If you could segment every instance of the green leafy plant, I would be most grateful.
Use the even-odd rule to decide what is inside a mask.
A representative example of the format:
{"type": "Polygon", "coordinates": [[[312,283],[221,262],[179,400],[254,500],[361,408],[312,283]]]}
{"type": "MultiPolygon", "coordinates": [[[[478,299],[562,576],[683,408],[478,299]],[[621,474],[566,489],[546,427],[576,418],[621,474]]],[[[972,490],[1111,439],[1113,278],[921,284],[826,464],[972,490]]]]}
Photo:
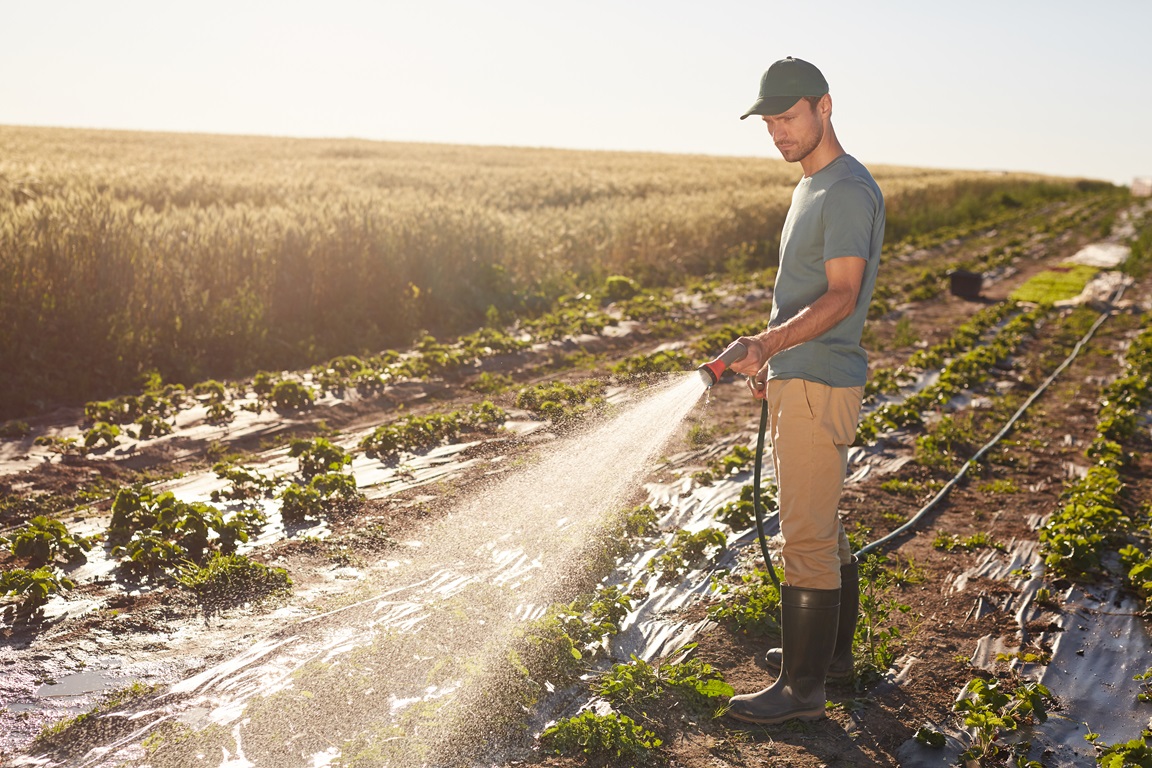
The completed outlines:
{"type": "Polygon", "coordinates": [[[1137,695],[1137,700],[1146,703],[1152,703],[1152,666],[1144,672],[1133,676],[1133,680],[1140,683],[1141,690],[1137,695]]]}
{"type": "Polygon", "coordinates": [[[163,532],[152,528],[146,528],[132,532],[128,539],[112,547],[111,554],[121,561],[120,566],[123,571],[136,577],[155,577],[166,574],[177,573],[186,567],[196,565],[189,560],[187,551],[163,532]]]}
{"type": "Polygon", "coordinates": [[[214,553],[203,566],[190,564],[179,571],[176,579],[181,585],[195,593],[202,603],[215,609],[244,602],[259,603],[273,596],[286,594],[291,591],[292,582],[285,569],[263,565],[243,555],[214,553]]]}
{"type": "Polygon", "coordinates": [[[0,439],[18,439],[26,437],[31,434],[31,429],[27,422],[18,420],[9,420],[0,425],[0,439]]]}
{"type": "Polygon", "coordinates": [[[860,588],[860,614],[855,632],[854,643],[857,674],[866,679],[881,674],[890,668],[897,658],[903,639],[903,634],[892,618],[897,614],[910,614],[911,606],[900,601],[895,593],[899,583],[896,573],[889,566],[889,558],[884,555],[869,554],[859,562],[860,588]]]}
{"type": "Polygon", "coordinates": [[[359,504],[363,497],[356,485],[354,478],[347,474],[336,472],[331,472],[313,476],[307,485],[292,483],[285,487],[277,496],[281,503],[281,513],[284,520],[291,523],[298,523],[308,518],[317,518],[329,512],[351,509],[359,504]]]}
{"type": "Polygon", "coordinates": [[[290,379],[278,381],[270,392],[269,398],[273,406],[279,411],[297,411],[311,408],[315,400],[315,394],[310,388],[301,382],[290,379]]]}
{"type": "Polygon", "coordinates": [[[963,538],[955,534],[938,531],[932,544],[937,549],[950,552],[958,550],[969,551],[980,548],[990,548],[1002,551],[1007,547],[1003,544],[994,540],[988,532],[979,532],[963,538]]]}
{"type": "Polygon", "coordinates": [[[27,622],[33,620],[42,608],[54,594],[75,588],[74,582],[47,567],[40,567],[32,570],[14,569],[0,572],[0,595],[13,595],[20,599],[16,605],[9,605],[4,610],[5,617],[16,622],[27,622]]]}
{"type": "Polygon", "coordinates": [[[64,523],[59,520],[37,514],[10,535],[5,537],[12,553],[18,557],[28,558],[33,565],[44,565],[60,557],[70,561],[81,559],[92,547],[99,537],[74,536],[69,533],[64,523]]]}
{"type": "Polygon", "coordinates": [[[691,358],[686,354],[677,350],[664,350],[645,355],[630,356],[611,367],[612,372],[619,376],[630,377],[691,370],[694,366],[691,358]]]}
{"type": "Polygon", "coordinates": [[[104,443],[106,447],[110,448],[119,443],[117,439],[120,434],[120,430],[118,426],[104,421],[100,421],[84,432],[84,447],[87,452],[98,447],[100,443],[104,443]]]}
{"type": "Polygon", "coordinates": [[[43,435],[35,438],[34,445],[45,447],[51,452],[59,455],[63,457],[77,457],[82,456],[87,450],[73,437],[64,437],[43,435]]]}
{"type": "Polygon", "coordinates": [[[322,437],[310,440],[294,439],[290,442],[289,456],[298,458],[300,474],[307,480],[321,474],[332,472],[340,472],[346,466],[350,465],[352,461],[351,455],[341,447],[322,437]]]}
{"type": "Polygon", "coordinates": [[[1031,645],[1010,653],[1005,653],[1001,652],[996,654],[996,660],[1010,663],[1018,661],[1024,664],[1033,664],[1046,665],[1050,663],[1052,655],[1051,649],[1038,645],[1031,645]]]}
{"type": "Polygon", "coordinates": [[[923,726],[916,731],[914,737],[915,741],[920,744],[935,749],[942,749],[946,744],[946,738],[943,733],[929,726],[923,726]]]}
{"type": "Polygon", "coordinates": [[[536,319],[523,322],[522,328],[538,342],[554,341],[570,337],[589,334],[599,334],[607,326],[616,324],[616,319],[607,314],[595,310],[586,299],[566,306],[562,306],[536,319]]]}
{"type": "Polygon", "coordinates": [[[255,470],[247,467],[238,466],[226,461],[215,463],[212,470],[218,478],[229,482],[230,486],[223,490],[214,490],[211,495],[212,502],[217,502],[222,499],[241,500],[246,500],[264,497],[270,498],[277,481],[267,477],[255,470]]]}
{"type": "Polygon", "coordinates": [[[463,432],[492,433],[501,427],[507,418],[507,412],[488,401],[470,406],[468,410],[408,417],[389,424],[379,426],[361,440],[360,447],[370,457],[388,461],[396,461],[401,453],[426,451],[445,442],[456,439],[463,432]]]}
{"type": "Polygon", "coordinates": [[[616,707],[643,717],[646,708],[667,692],[672,694],[692,712],[703,712],[710,708],[715,712],[717,699],[731,697],[735,692],[723,679],[722,674],[710,665],[691,655],[697,646],[694,642],[682,648],[678,655],[689,657],[679,662],[668,662],[655,666],[633,655],[631,663],[614,665],[613,669],[592,686],[593,692],[609,701],[616,707]]]}
{"type": "Polygon", "coordinates": [[[1033,276],[1023,285],[1013,291],[1012,298],[1017,301],[1051,305],[1056,302],[1073,298],[1079,295],[1089,281],[1099,272],[1099,268],[1087,265],[1068,263],[1042,272],[1033,276]]]}
{"type": "Polygon", "coordinates": [[[1144,729],[1139,737],[1128,741],[1111,744],[1099,743],[1099,734],[1087,734],[1085,738],[1095,745],[1097,752],[1097,765],[1101,768],[1152,768],[1152,729],[1144,729]]]}
{"type": "Polygon", "coordinates": [[[113,503],[108,538],[114,545],[111,555],[123,559],[123,568],[139,575],[155,575],[160,572],[172,573],[184,567],[187,560],[199,564],[212,552],[231,553],[265,523],[265,516],[256,509],[243,510],[227,518],[221,511],[208,504],[181,502],[171,492],[155,493],[152,489],[138,487],[120,489],[113,503]]]}
{"type": "Polygon", "coordinates": [[[707,485],[715,481],[734,474],[751,470],[755,455],[754,449],[744,445],[734,445],[725,455],[709,462],[707,469],[696,472],[692,476],[693,480],[703,485],[707,485]]]}
{"type": "Polygon", "coordinates": [[[961,754],[961,759],[975,760],[983,763],[1003,754],[1008,749],[997,742],[1002,733],[1015,731],[1025,722],[1045,722],[1047,718],[1046,707],[1055,702],[1050,691],[1041,683],[1017,681],[1007,683],[1015,687],[1007,690],[1004,682],[996,679],[988,680],[977,678],[968,683],[961,697],[954,706],[954,711],[962,713],[964,725],[974,730],[974,744],[961,754]]]}
{"type": "MultiPolygon", "coordinates": [[[[737,631],[752,635],[763,635],[779,632],[779,617],[780,595],[767,570],[756,568],[753,572],[740,575],[738,583],[733,583],[731,576],[713,580],[716,601],[708,609],[709,618],[728,625],[737,631]]],[[[783,571],[777,567],[777,579],[784,580],[783,571]]]]}
{"type": "Polygon", "coordinates": [[[992,494],[1015,494],[1020,493],[1020,489],[1014,480],[1009,478],[1005,479],[996,479],[982,484],[977,488],[982,492],[992,494]]]}
{"type": "MultiPolygon", "coordinates": [[[[755,520],[754,485],[749,484],[742,487],[739,499],[722,505],[713,515],[716,519],[735,531],[747,530],[753,525],[755,520]]],[[[769,515],[778,509],[777,498],[778,491],[775,482],[770,479],[763,486],[761,496],[764,514],[769,515]]]]}
{"type": "Polygon", "coordinates": [[[1072,484],[1065,491],[1066,502],[1063,507],[1051,515],[1038,534],[1047,569],[1057,574],[1079,576],[1099,567],[1104,543],[1116,537],[1130,522],[1129,516],[1120,508],[1119,500],[1122,484],[1115,462],[1091,466],[1085,476],[1072,484]]]}
{"type": "Polygon", "coordinates": [[[547,749],[561,755],[574,755],[581,754],[597,758],[617,758],[644,759],[655,749],[661,746],[662,742],[654,733],[643,728],[628,716],[612,713],[601,715],[591,711],[586,711],[577,716],[563,719],[543,731],[540,737],[542,745],[547,749]]]}
{"type": "Polygon", "coordinates": [[[693,533],[683,529],[676,531],[666,551],[651,559],[645,568],[650,572],[658,574],[661,581],[669,581],[683,574],[703,561],[711,549],[714,554],[727,547],[727,535],[718,528],[707,528],[693,533]]]}
{"type": "Polygon", "coordinates": [[[520,632],[519,655],[528,677],[534,681],[564,684],[574,679],[581,666],[600,651],[604,640],[618,633],[620,624],[631,608],[631,597],[615,587],[601,587],[595,593],[578,597],[572,603],[552,605],[542,618],[528,623],[520,632]]]}
{"type": "Polygon", "coordinates": [[[139,439],[144,440],[169,434],[173,432],[173,426],[161,416],[154,414],[144,414],[137,419],[135,423],[139,426],[138,435],[139,439]]]}
{"type": "Polygon", "coordinates": [[[602,396],[607,386],[599,380],[591,379],[573,385],[558,381],[539,384],[520,390],[515,400],[516,407],[531,411],[558,424],[564,424],[579,420],[590,413],[605,408],[606,402],[602,396]]]}
{"type": "Polygon", "coordinates": [[[503,374],[494,374],[487,372],[482,372],[470,386],[471,389],[482,394],[493,395],[497,395],[502,393],[514,386],[514,382],[511,376],[503,374]]]}
{"type": "Polygon", "coordinates": [[[636,281],[628,277],[619,275],[612,275],[605,280],[604,287],[604,294],[608,301],[614,302],[629,299],[637,295],[640,291],[640,286],[636,281]]]}
{"type": "Polygon", "coordinates": [[[938,493],[945,484],[937,480],[920,481],[892,478],[881,483],[881,490],[898,495],[913,498],[921,498],[938,493]]]}

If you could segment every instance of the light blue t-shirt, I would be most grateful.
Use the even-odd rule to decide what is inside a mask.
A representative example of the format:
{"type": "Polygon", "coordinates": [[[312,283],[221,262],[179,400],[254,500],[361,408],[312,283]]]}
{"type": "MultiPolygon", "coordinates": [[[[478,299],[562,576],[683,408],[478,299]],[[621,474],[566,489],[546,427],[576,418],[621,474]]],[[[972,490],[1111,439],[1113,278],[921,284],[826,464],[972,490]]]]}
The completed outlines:
{"type": "Polygon", "coordinates": [[[865,166],[845,153],[808,178],[803,178],[795,188],[782,233],[780,255],[769,327],[781,325],[828,291],[825,262],[839,257],[859,257],[867,260],[857,303],[854,313],[820,336],[771,357],[768,378],[801,378],[837,387],[863,386],[867,373],[867,355],[860,342],[877,275],[885,229],[885,208],[882,192],[865,166]]]}

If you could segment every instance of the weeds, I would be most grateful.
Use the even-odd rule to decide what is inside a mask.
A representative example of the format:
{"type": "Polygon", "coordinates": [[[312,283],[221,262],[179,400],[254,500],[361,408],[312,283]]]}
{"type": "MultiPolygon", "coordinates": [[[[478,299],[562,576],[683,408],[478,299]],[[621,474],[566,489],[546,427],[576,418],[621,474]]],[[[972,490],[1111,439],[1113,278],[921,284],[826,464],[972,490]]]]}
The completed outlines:
{"type": "MultiPolygon", "coordinates": [[[[593,692],[609,701],[617,708],[630,712],[639,717],[645,717],[645,709],[666,693],[670,693],[691,712],[703,712],[709,709],[716,710],[716,699],[731,697],[735,692],[723,679],[722,675],[710,665],[694,657],[675,663],[666,663],[654,666],[633,655],[631,663],[617,665],[592,686],[593,692]]],[[[694,642],[683,648],[679,653],[688,657],[697,646],[694,642]]]]}
{"type": "Polygon", "coordinates": [[[935,549],[951,552],[961,550],[968,552],[981,548],[990,548],[1002,551],[1006,549],[1005,545],[992,539],[991,534],[984,532],[978,532],[963,538],[955,534],[938,531],[933,543],[935,549]]]}
{"type": "Polygon", "coordinates": [[[629,716],[612,713],[601,715],[588,710],[574,717],[562,719],[542,732],[540,739],[545,748],[559,755],[574,755],[581,754],[596,758],[614,758],[645,759],[651,751],[661,746],[662,742],[655,734],[639,726],[629,716]]]}
{"type": "MultiPolygon", "coordinates": [[[[752,573],[741,574],[739,584],[732,584],[730,576],[722,580],[712,579],[716,600],[708,609],[709,619],[729,625],[735,631],[755,636],[779,633],[779,620],[780,594],[767,571],[757,567],[752,573]]],[[[784,577],[782,569],[776,568],[777,578],[782,581],[784,577]]]]}
{"type": "Polygon", "coordinates": [[[889,669],[898,657],[903,638],[901,630],[893,621],[896,614],[909,614],[912,607],[899,601],[893,593],[899,584],[898,577],[890,567],[887,556],[873,554],[865,557],[859,564],[860,586],[860,614],[857,624],[854,641],[857,674],[864,680],[875,678],[889,669]]]}

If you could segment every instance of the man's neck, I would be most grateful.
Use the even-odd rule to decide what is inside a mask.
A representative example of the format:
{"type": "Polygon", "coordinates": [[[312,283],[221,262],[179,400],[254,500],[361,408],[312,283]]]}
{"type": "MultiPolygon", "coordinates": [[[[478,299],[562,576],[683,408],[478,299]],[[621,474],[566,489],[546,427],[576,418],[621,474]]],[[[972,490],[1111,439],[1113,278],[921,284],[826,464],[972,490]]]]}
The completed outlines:
{"type": "Polygon", "coordinates": [[[829,125],[820,144],[810,153],[800,160],[801,165],[805,178],[810,177],[824,168],[839,157],[847,153],[839,142],[831,125],[829,125]]]}

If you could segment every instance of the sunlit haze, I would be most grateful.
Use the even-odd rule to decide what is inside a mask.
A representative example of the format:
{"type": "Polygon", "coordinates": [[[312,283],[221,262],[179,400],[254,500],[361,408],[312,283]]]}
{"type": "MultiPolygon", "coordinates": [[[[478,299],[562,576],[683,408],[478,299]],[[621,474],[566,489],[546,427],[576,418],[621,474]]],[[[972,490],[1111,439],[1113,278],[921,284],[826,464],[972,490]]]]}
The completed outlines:
{"type": "Polygon", "coordinates": [[[134,0],[100,3],[74,1],[0,4],[0,123],[8,124],[606,149],[777,157],[761,122],[736,119],[754,101],[760,74],[775,59],[791,54],[818,64],[831,84],[836,127],[846,148],[866,163],[1028,171],[1127,182],[1152,173],[1152,58],[1148,54],[1152,4],[1141,0],[930,3],[902,1],[812,3],[643,1],[566,3],[441,0],[401,2],[156,3],[134,0]]]}

